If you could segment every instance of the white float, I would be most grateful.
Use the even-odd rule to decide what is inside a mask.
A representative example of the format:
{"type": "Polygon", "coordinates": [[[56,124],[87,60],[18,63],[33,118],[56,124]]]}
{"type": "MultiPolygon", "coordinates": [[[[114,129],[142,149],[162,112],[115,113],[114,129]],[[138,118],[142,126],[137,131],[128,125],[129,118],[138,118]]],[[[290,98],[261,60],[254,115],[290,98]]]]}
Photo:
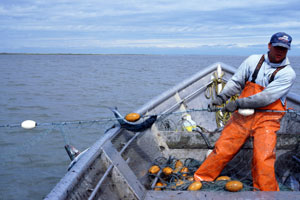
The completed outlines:
{"type": "Polygon", "coordinates": [[[21,123],[21,127],[25,129],[32,129],[36,127],[37,123],[35,121],[31,120],[26,120],[21,123]]]}
{"type": "MultiPolygon", "coordinates": [[[[218,64],[217,69],[217,78],[218,80],[222,78],[223,75],[221,66],[222,65],[218,64]]],[[[217,88],[218,88],[217,94],[220,94],[223,88],[222,87],[222,83],[219,83],[217,88]]]]}
{"type": "Polygon", "coordinates": [[[209,149],[206,154],[206,159],[208,157],[213,150],[211,149],[209,149]]]}
{"type": "Polygon", "coordinates": [[[253,109],[238,109],[238,113],[244,116],[249,116],[254,114],[255,110],[253,109]]]}

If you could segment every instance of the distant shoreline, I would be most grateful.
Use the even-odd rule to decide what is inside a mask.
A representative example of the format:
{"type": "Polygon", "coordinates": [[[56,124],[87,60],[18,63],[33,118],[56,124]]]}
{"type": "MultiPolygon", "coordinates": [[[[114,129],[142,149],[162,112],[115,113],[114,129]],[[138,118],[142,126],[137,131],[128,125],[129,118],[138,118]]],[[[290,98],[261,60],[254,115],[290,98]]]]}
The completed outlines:
{"type": "MultiPolygon", "coordinates": [[[[3,55],[71,55],[79,55],[102,56],[109,56],[107,55],[115,56],[119,55],[120,56],[124,56],[128,55],[135,56],[155,56],[153,55],[160,56],[225,56],[223,57],[229,56],[246,57],[248,56],[242,55],[232,55],[210,54],[206,54],[208,55],[202,54],[146,54],[122,53],[99,53],[10,53],[2,52],[1,54],[0,52],[0,56],[3,55]]],[[[288,55],[288,57],[300,57],[299,55],[288,55]]]]}
{"type": "Polygon", "coordinates": [[[207,54],[209,55],[201,54],[147,54],[123,53],[101,53],[103,54],[99,53],[8,53],[2,52],[1,54],[0,52],[0,56],[3,55],[79,55],[102,56],[109,56],[107,55],[115,56],[119,55],[120,56],[130,56],[128,55],[135,56],[226,56],[237,56],[244,57],[246,56],[240,55],[225,55],[211,54],[213,55],[207,54]]]}
{"type": "MultiPolygon", "coordinates": [[[[66,56],[71,55],[69,56],[75,55],[79,55],[86,56],[84,55],[95,56],[110,56],[108,55],[115,56],[136,56],[233,56],[231,55],[213,55],[195,54],[137,54],[131,53],[133,54],[127,53],[128,54],[124,53],[107,53],[109,54],[102,53],[104,54],[98,53],[0,53],[0,57],[2,55],[68,55],[66,56]]],[[[246,56],[238,55],[236,56],[244,57],[246,56]]]]}
{"type": "Polygon", "coordinates": [[[0,55],[152,55],[150,54],[108,54],[92,53],[8,53],[2,52],[4,53],[0,53],[0,55]]]}

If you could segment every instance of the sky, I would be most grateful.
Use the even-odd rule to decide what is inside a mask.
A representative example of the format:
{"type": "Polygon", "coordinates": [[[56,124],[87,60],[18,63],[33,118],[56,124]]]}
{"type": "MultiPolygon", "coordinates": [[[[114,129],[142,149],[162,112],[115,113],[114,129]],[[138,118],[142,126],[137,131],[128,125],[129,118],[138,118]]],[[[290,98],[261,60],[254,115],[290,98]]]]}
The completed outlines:
{"type": "Polygon", "coordinates": [[[300,0],[284,0],[280,1],[268,0],[148,0],[35,0],[0,0],[0,52],[13,53],[60,53],[131,54],[190,54],[213,55],[246,55],[254,53],[263,53],[267,51],[267,45],[272,35],[277,32],[286,32],[293,37],[292,47],[289,54],[295,56],[300,55],[300,0]]]}

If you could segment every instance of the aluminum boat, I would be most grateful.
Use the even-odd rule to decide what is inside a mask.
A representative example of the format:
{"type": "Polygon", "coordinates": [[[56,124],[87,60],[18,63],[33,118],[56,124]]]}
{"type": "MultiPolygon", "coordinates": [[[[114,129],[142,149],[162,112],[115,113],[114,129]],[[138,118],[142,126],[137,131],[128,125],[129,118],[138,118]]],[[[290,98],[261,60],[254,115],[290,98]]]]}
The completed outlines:
{"type": "MultiPolygon", "coordinates": [[[[214,81],[219,80],[226,82],[237,69],[223,63],[216,63],[207,67],[165,92],[150,101],[146,104],[134,111],[142,116],[140,120],[131,124],[139,124],[144,123],[152,116],[156,116],[155,120],[140,129],[128,129],[122,125],[117,124],[109,130],[73,163],[66,174],[46,197],[46,199],[148,199],[250,199],[300,199],[299,188],[294,190],[274,192],[243,191],[239,192],[217,191],[207,191],[201,190],[197,191],[177,190],[154,190],[158,178],[149,176],[148,170],[155,160],[160,157],[168,158],[172,156],[180,159],[193,158],[202,162],[218,138],[224,124],[216,119],[216,112],[208,112],[207,107],[211,100],[209,97],[216,91],[212,92],[214,81]],[[188,114],[202,131],[188,131],[183,127],[184,114],[188,114]]],[[[287,107],[294,109],[287,113],[281,121],[281,128],[278,132],[276,152],[277,159],[276,164],[276,172],[280,184],[284,184],[289,177],[291,170],[299,170],[300,162],[297,166],[297,152],[299,148],[300,118],[297,112],[300,108],[300,96],[290,92],[287,99],[287,107]]],[[[237,178],[251,178],[251,158],[252,142],[250,138],[239,152],[223,171],[229,173],[237,178]]],[[[217,85],[222,82],[215,82],[217,85]]]]}

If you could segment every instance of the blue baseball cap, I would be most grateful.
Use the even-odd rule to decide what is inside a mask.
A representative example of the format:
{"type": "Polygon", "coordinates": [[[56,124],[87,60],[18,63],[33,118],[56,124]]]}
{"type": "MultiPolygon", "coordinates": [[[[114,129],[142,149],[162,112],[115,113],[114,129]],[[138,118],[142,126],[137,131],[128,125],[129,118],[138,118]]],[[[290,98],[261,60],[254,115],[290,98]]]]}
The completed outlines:
{"type": "Polygon", "coordinates": [[[289,35],[283,32],[280,32],[273,34],[270,40],[270,42],[272,45],[273,46],[279,46],[289,49],[291,48],[292,37],[289,35]]]}

